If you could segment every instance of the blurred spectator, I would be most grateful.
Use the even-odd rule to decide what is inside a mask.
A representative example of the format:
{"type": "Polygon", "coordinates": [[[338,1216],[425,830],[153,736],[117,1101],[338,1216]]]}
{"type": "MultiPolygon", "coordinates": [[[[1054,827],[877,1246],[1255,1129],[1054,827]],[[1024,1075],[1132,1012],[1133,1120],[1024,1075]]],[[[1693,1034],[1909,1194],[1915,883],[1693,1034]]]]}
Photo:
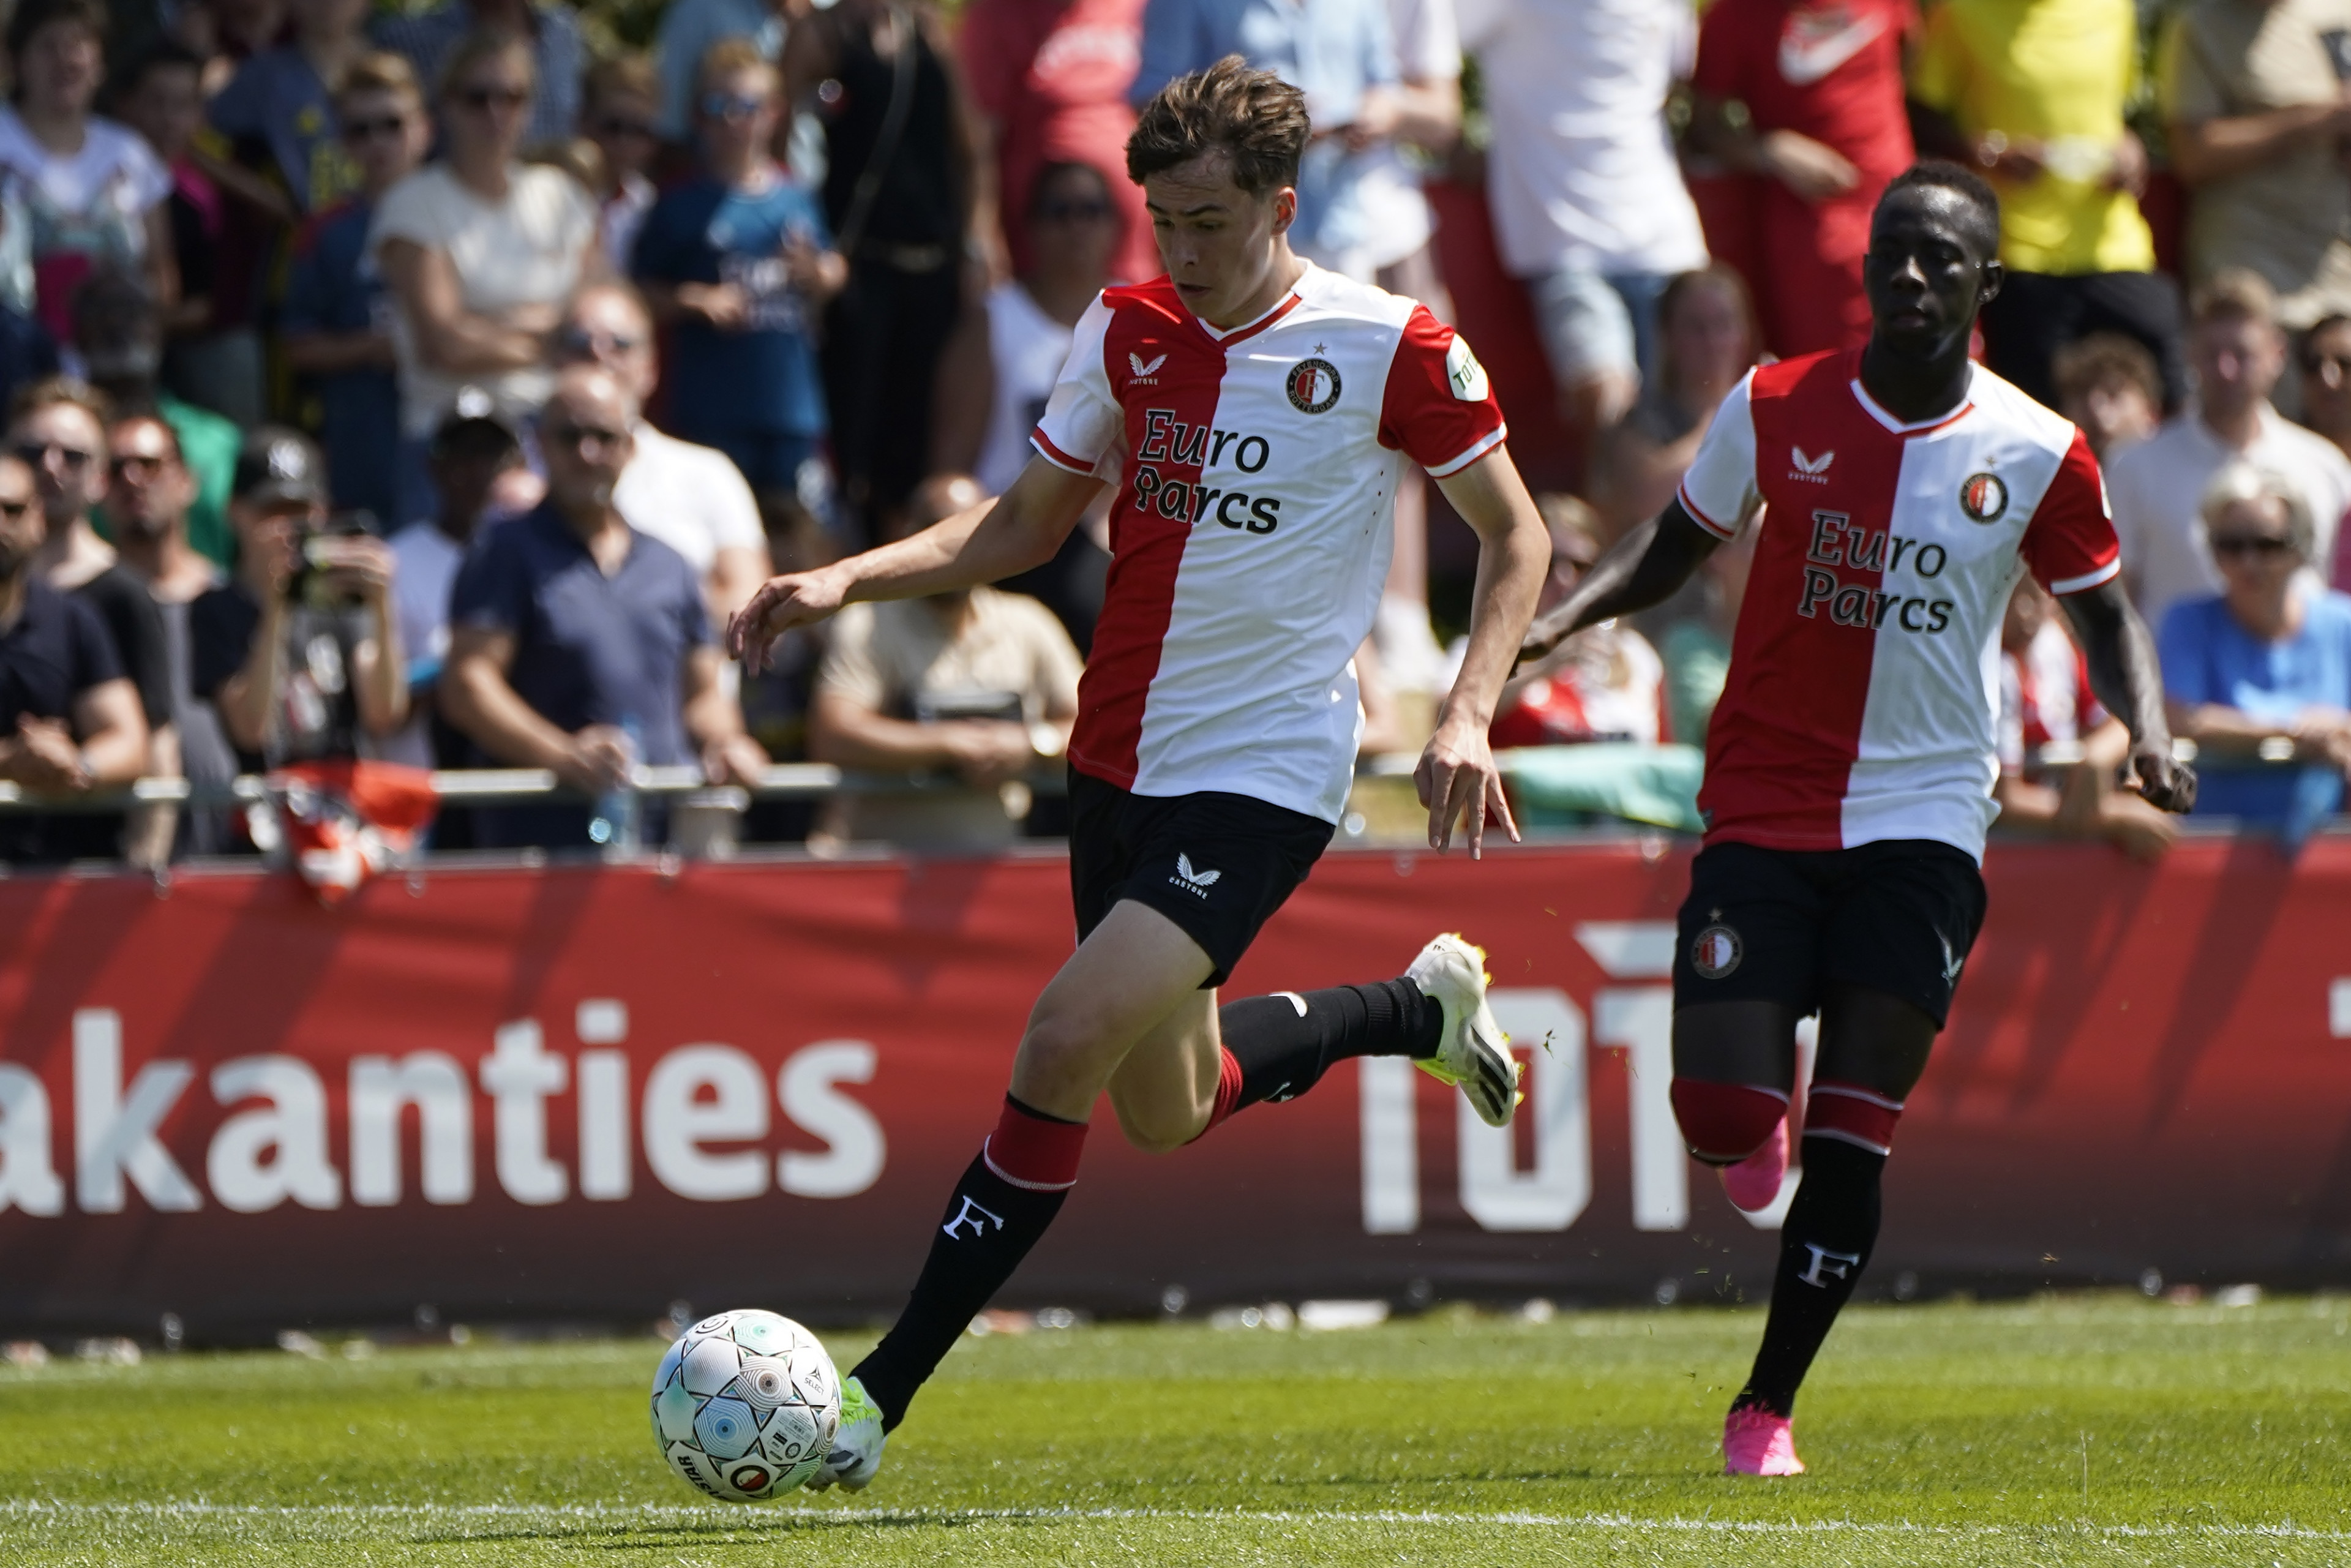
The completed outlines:
{"type": "Polygon", "coordinates": [[[1623,421],[1604,435],[1595,456],[1591,490],[1613,536],[1656,516],[1672,498],[1718,407],[1760,357],[1761,347],[1747,287],[1736,272],[1719,263],[1673,278],[1658,299],[1657,372],[1623,421]]]}
{"type": "Polygon", "coordinates": [[[169,305],[178,295],[166,202],[172,186],[170,172],[135,131],[90,112],[103,77],[107,13],[99,0],[22,0],[7,19],[5,41],[14,76],[14,99],[0,110],[0,172],[11,198],[6,225],[25,225],[32,277],[11,281],[12,304],[29,305],[56,339],[70,337],[72,299],[82,280],[97,267],[109,262],[143,267],[156,298],[169,305]]]}
{"type": "MultiPolygon", "coordinates": [[[[108,434],[109,481],[101,513],[126,570],[142,582],[158,607],[164,634],[170,693],[170,740],[178,756],[160,756],[159,767],[184,777],[196,788],[225,788],[237,772],[235,754],[211,704],[195,695],[190,626],[193,601],[225,580],[221,567],[193,549],[187,537],[187,517],[196,491],[171,425],[154,413],[136,413],[116,420],[108,434]]],[[[226,846],[220,810],[202,808],[181,815],[188,825],[184,846],[194,853],[213,853],[226,846]]],[[[163,808],[156,815],[168,823],[174,814],[163,808]]],[[[164,732],[158,732],[158,752],[164,751],[164,732]]]]}
{"type": "MultiPolygon", "coordinates": [[[[51,588],[36,564],[47,529],[31,467],[11,455],[0,457],[0,777],[40,796],[68,796],[129,783],[141,774],[150,745],[137,692],[122,672],[110,638],[98,614],[83,600],[51,588]]],[[[78,813],[0,815],[0,860],[20,864],[109,852],[110,845],[93,842],[93,821],[78,813]]]]}
{"type": "Polygon", "coordinates": [[[1629,410],[1656,362],[1656,303],[1670,277],[1706,266],[1707,253],[1695,208],[1681,178],[1665,114],[1667,95],[1695,63],[1697,16],[1681,0],[1505,0],[1490,28],[1465,27],[1465,39],[1480,64],[1491,136],[1486,183],[1503,263],[1528,284],[1565,417],[1586,432],[1612,425],[1629,410]]]}
{"type": "Polygon", "coordinates": [[[992,167],[978,155],[979,130],[931,7],[890,0],[841,0],[790,29],[782,58],[789,101],[815,106],[824,117],[828,148],[823,206],[835,246],[849,261],[849,280],[828,312],[821,350],[834,456],[844,495],[869,530],[898,512],[929,467],[931,412],[939,359],[967,297],[967,271],[973,299],[1006,273],[992,167]]]}
{"type": "Polygon", "coordinates": [[[1739,173],[1734,209],[1741,220],[1729,243],[1756,292],[1765,344],[1782,358],[1858,346],[1869,337],[1870,317],[1860,274],[1876,202],[1888,181],[1915,160],[1904,108],[1904,59],[1920,23],[1915,0],[1719,0],[1704,11],[1693,78],[1695,140],[1739,173]]]}
{"type": "MultiPolygon", "coordinates": [[[[1627,623],[1613,620],[1585,630],[1535,663],[1517,672],[1503,688],[1489,731],[1496,748],[1621,741],[1653,746],[1662,738],[1664,665],[1651,644],[1627,623]]],[[[1562,598],[1602,552],[1594,515],[1568,497],[1545,497],[1544,515],[1552,541],[1552,568],[1542,596],[1546,607],[1562,598]]]]}
{"type": "Polygon", "coordinates": [[[2112,784],[2129,750],[2127,730],[2099,706],[2089,686],[2085,663],[2060,620],[2054,599],[2028,575],[2019,581],[2003,619],[1998,737],[2000,773],[1993,789],[2001,829],[2105,840],[2137,861],[2158,860],[2178,839],[2179,830],[2168,815],[2112,784]],[[2060,747],[2072,755],[2062,760],[2042,754],[2060,747]]]}
{"type": "Polygon", "coordinates": [[[2304,558],[2314,564],[2331,560],[2337,523],[2351,504],[2351,462],[2329,442],[2283,419],[2267,401],[2284,367],[2285,341],[2274,321],[2273,292],[2259,276],[2241,268],[2224,271],[2198,292],[2189,347],[2198,389],[2196,405],[2168,422],[2154,436],[2115,454],[2106,476],[2126,583],[2144,618],[2158,628],[2175,602],[2220,592],[2224,582],[2207,549],[2199,509],[2208,484],[2235,459],[2252,462],[2293,486],[2316,532],[2304,558]]]}
{"type": "Polygon", "coordinates": [[[602,153],[603,181],[595,192],[600,204],[599,234],[608,269],[622,275],[628,273],[637,233],[657,193],[650,174],[659,145],[656,125],[660,94],[659,79],[651,58],[639,54],[598,62],[589,70],[585,82],[581,130],[602,153]]]}
{"type": "MultiPolygon", "coordinates": [[[[889,841],[927,849],[978,850],[1018,839],[1032,800],[1023,776],[1061,755],[1075,716],[1081,659],[1058,622],[1034,600],[986,586],[915,600],[849,605],[832,621],[810,717],[810,755],[846,768],[891,774],[952,772],[968,791],[913,791],[841,798],[826,826],[838,838],[889,841]]],[[[927,482],[915,499],[914,526],[925,526],[982,498],[969,479],[927,482]]]]}
{"type": "Polygon", "coordinates": [[[256,771],[291,762],[358,757],[401,728],[409,712],[405,665],[392,609],[396,565],[390,547],[330,517],[321,456],[307,437],[284,427],[263,426],[249,434],[238,462],[232,519],[241,545],[235,577],[195,600],[189,613],[193,689],[214,703],[245,771],[256,771]]]}
{"type": "Polygon", "coordinates": [[[2198,814],[2230,815],[2278,827],[2289,842],[2297,842],[2342,807],[2344,779],[2351,770],[2351,597],[2322,588],[2303,570],[2314,560],[2313,520],[2294,483],[2241,461],[2220,470],[2203,494],[2201,513],[2210,556],[2220,562],[2224,586],[2220,596],[2189,598],[2175,606],[2161,625],[2160,653],[2174,732],[2199,745],[2198,814]],[[2301,768],[2253,760],[2273,757],[2300,760],[2301,768]]]}
{"type": "Polygon", "coordinates": [[[2278,293],[2280,324],[2298,332],[2330,312],[2351,311],[2351,185],[2344,166],[2345,139],[2351,134],[2351,99],[2343,80],[2351,71],[2351,10],[2337,0],[2192,0],[2175,13],[2160,41],[2158,89],[2171,167],[2192,192],[2186,254],[2189,283],[2200,285],[2226,267],[2246,267],[2262,275],[2278,293]]]}
{"type": "Polygon", "coordinates": [[[170,25],[171,35],[206,60],[204,88],[207,99],[224,89],[242,63],[282,41],[287,24],[287,0],[191,0],[177,5],[170,25]]]}
{"type": "Polygon", "coordinates": [[[57,341],[41,323],[31,316],[0,300],[0,406],[6,406],[28,384],[59,373],[60,359],[57,341]]]}
{"type": "Polygon", "coordinates": [[[371,511],[387,531],[418,519],[427,504],[422,494],[401,495],[398,454],[402,431],[390,294],[366,250],[379,201],[420,165],[433,133],[413,73],[402,56],[377,52],[352,62],[336,92],[339,131],[360,175],[359,193],[309,219],[297,238],[279,326],[287,367],[308,379],[319,400],[319,427],[337,507],[371,511]]]}
{"type": "MultiPolygon", "coordinates": [[[[200,88],[203,59],[176,41],[160,37],[130,61],[116,79],[112,102],[124,122],[139,133],[169,170],[173,187],[166,204],[179,298],[167,316],[164,374],[204,406],[242,423],[259,420],[264,392],[262,343],[251,319],[252,282],[240,273],[240,262],[257,263],[256,242],[285,205],[283,195],[244,170],[224,165],[196,151],[205,112],[200,88]]],[[[121,263],[109,262],[103,270],[121,270],[121,263]]]]}
{"type": "Polygon", "coordinates": [[[2161,422],[2162,386],[2156,362],[2142,344],[2120,334],[2101,332],[2080,338],[2057,351],[2053,366],[2059,412],[2083,431],[2094,454],[2103,464],[2122,448],[2152,435],[2161,422]]]}
{"type": "MultiPolygon", "coordinates": [[[[768,559],[758,505],[740,472],[723,452],[674,438],[641,418],[633,428],[634,450],[614,489],[613,505],[630,527],[675,549],[702,581],[714,622],[722,622],[746,602],[768,575],[768,559]]],[[[588,285],[572,301],[561,341],[566,360],[594,362],[611,373],[641,409],[658,382],[653,327],[643,300],[632,287],[617,281],[588,285]]],[[[796,494],[797,470],[780,493],[796,494]]],[[[820,466],[823,460],[811,450],[801,461],[820,466]]]]}
{"type": "Polygon", "coordinates": [[[1662,633],[1657,647],[1664,666],[1667,716],[1671,740],[1694,747],[1704,747],[1710,718],[1726,685],[1737,624],[1752,569],[1757,543],[1766,519],[1760,514],[1735,539],[1715,548],[1701,569],[1702,600],[1699,613],[1676,618],[1662,633]]]}
{"type": "MultiPolygon", "coordinates": [[[[494,763],[551,768],[563,784],[595,798],[625,792],[632,767],[700,763],[712,783],[755,777],[768,759],[742,730],[739,710],[720,685],[720,657],[698,580],[675,550],[632,529],[612,503],[618,483],[631,459],[640,409],[616,378],[596,367],[564,369],[538,423],[549,497],[535,512],[496,525],[476,543],[458,572],[451,600],[452,643],[437,695],[444,717],[494,763]]],[[[630,807],[609,799],[601,807],[519,808],[479,812],[478,833],[485,845],[628,845],[630,807]]]]}
{"type": "MultiPolygon", "coordinates": [[[[588,54],[573,7],[546,0],[445,0],[421,13],[392,12],[377,17],[370,29],[375,44],[407,57],[420,82],[430,85],[450,122],[465,111],[451,113],[453,74],[465,68],[456,62],[475,54],[468,40],[495,33],[517,40],[529,60],[529,74],[538,86],[535,97],[499,110],[501,123],[515,119],[518,142],[549,143],[569,138],[575,131],[588,54]]],[[[467,110],[478,116],[486,112],[468,100],[467,110]]]]}
{"type": "Polygon", "coordinates": [[[483,29],[449,47],[441,85],[443,157],[390,187],[378,201],[367,246],[395,299],[394,340],[399,361],[403,427],[415,458],[464,384],[486,389],[510,418],[528,415],[545,399],[550,382],[549,340],[567,297],[599,264],[595,204],[578,182],[557,169],[517,162],[533,92],[533,57],[526,43],[510,34],[483,29]]]}
{"type": "Polygon", "coordinates": [[[1983,169],[2000,194],[2006,281],[1980,320],[1987,361],[1993,370],[2045,404],[2055,406],[2051,358],[2064,345],[2094,330],[2116,330],[2141,341],[2158,361],[2168,409],[2185,394],[2178,292],[2170,277],[2156,272],[2153,237],[2137,203],[2149,172],[2146,150],[2123,120],[2139,75],[2138,31],[2132,0],[1944,0],[1928,11],[1922,45],[1912,72],[1913,124],[1921,152],[1983,169]]]}
{"type": "Polygon", "coordinates": [[[972,0],[962,12],[957,35],[958,56],[992,148],[1012,267],[1024,275],[1036,269],[1034,225],[1012,220],[1036,212],[1036,188],[1047,169],[1077,162],[1098,172],[1112,211],[1108,274],[1123,281],[1143,282],[1164,271],[1140,188],[1125,178],[1124,147],[1136,118],[1128,98],[1140,64],[1145,0],[972,0]]]}
{"type": "MultiPolygon", "coordinates": [[[[663,7],[653,45],[661,88],[658,130],[664,141],[684,142],[692,138],[702,63],[711,47],[725,40],[747,40],[762,60],[778,61],[790,16],[810,9],[804,0],[673,0],[663,7]]],[[[614,265],[626,266],[622,256],[614,265]]]]}
{"type": "Polygon", "coordinates": [[[212,124],[231,143],[240,162],[268,171],[282,186],[297,215],[315,213],[334,205],[360,188],[360,173],[340,136],[334,96],[336,86],[368,48],[364,31],[369,0],[287,0],[291,38],[246,59],[208,109],[212,124]]]}
{"type": "MultiPolygon", "coordinates": [[[[815,342],[816,314],[843,286],[851,268],[833,246],[818,204],[770,156],[783,109],[778,74],[741,39],[716,45],[705,63],[697,120],[703,152],[703,177],[664,193],[647,216],[634,252],[634,276],[646,291],[657,319],[674,327],[666,424],[684,439],[725,452],[757,492],[797,493],[803,465],[820,455],[828,423],[815,342]]],[[[912,417],[916,392],[909,385],[899,417],[912,417]]]]}
{"type": "Polygon", "coordinates": [[[154,411],[170,423],[198,489],[189,517],[190,542],[209,558],[225,566],[234,557],[235,546],[227,520],[227,507],[242,434],[232,421],[172,395],[158,385],[164,338],[162,312],[139,276],[111,267],[92,276],[77,293],[75,315],[78,356],[90,382],[118,413],[154,411]]]}
{"type": "Polygon", "coordinates": [[[497,415],[486,395],[462,396],[434,435],[430,450],[433,487],[439,505],[434,517],[413,522],[392,536],[390,543],[396,565],[394,604],[411,697],[411,721],[385,749],[386,757],[418,767],[462,767],[466,760],[439,716],[435,692],[450,645],[450,602],[455,578],[475,538],[490,520],[500,482],[525,461],[519,434],[497,415]]]}
{"type": "MultiPolygon", "coordinates": [[[[1017,478],[1033,452],[1029,440],[1069,353],[1077,320],[1104,285],[1117,235],[1108,181],[1092,163],[1066,162],[1045,165],[1034,181],[1023,226],[1029,266],[1018,280],[999,284],[957,333],[942,368],[934,465],[941,474],[970,474],[986,495],[1000,495],[1017,478]]],[[[1106,505],[1101,505],[1069,536],[1052,561],[998,585],[1044,601],[1081,651],[1089,648],[1105,589],[1108,566],[1106,505]]]]}
{"type": "MultiPolygon", "coordinates": [[[[2331,315],[2315,323],[2304,336],[2298,350],[2302,423],[2332,442],[2341,451],[2351,455],[2351,317],[2331,315]]],[[[2345,565],[2338,532],[2337,587],[2344,585],[2340,569],[2345,565]]]]}

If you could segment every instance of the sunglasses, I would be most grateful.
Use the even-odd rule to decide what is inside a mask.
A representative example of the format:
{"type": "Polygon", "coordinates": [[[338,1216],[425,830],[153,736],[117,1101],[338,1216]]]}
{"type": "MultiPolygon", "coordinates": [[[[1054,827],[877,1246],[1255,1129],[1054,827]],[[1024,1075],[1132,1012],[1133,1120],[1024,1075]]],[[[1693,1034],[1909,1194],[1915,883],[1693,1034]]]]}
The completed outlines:
{"type": "Polygon", "coordinates": [[[2289,553],[2294,549],[2289,539],[2276,536],[2256,535],[2237,535],[2213,538],[2210,542],[2211,552],[2217,559],[2231,559],[2247,556],[2274,559],[2289,553]]]}
{"type": "Polygon", "coordinates": [[[657,135],[654,128],[649,121],[619,117],[604,117],[596,121],[596,134],[613,139],[624,138],[653,139],[657,135]]]}
{"type": "Polygon", "coordinates": [[[391,138],[403,134],[410,121],[404,114],[372,119],[346,120],[341,129],[342,137],[346,141],[361,142],[379,137],[391,138]]]}
{"type": "Polygon", "coordinates": [[[169,465],[171,459],[166,455],[131,453],[112,458],[109,469],[114,476],[129,476],[159,473],[169,465]]]}
{"type": "Polygon", "coordinates": [[[559,340],[559,347],[569,354],[601,358],[606,354],[623,355],[634,352],[643,345],[643,340],[606,332],[590,332],[572,329],[564,330],[559,340]]]}
{"type": "Polygon", "coordinates": [[[20,460],[37,468],[43,466],[53,453],[67,469],[79,471],[95,460],[96,454],[90,451],[66,446],[56,443],[36,443],[26,442],[15,446],[14,453],[20,460]]]}
{"type": "Polygon", "coordinates": [[[770,100],[767,99],[719,93],[705,94],[700,103],[705,117],[715,120],[751,117],[767,107],[770,100]]]}
{"type": "Polygon", "coordinates": [[[457,102],[477,112],[487,112],[494,109],[513,110],[521,108],[529,101],[530,95],[528,90],[507,88],[475,87],[462,89],[455,95],[457,102]]]}
{"type": "Polygon", "coordinates": [[[1107,202],[1053,202],[1045,204],[1038,209],[1038,217],[1042,222],[1051,224],[1080,222],[1100,222],[1111,216],[1113,209],[1107,202]]]}

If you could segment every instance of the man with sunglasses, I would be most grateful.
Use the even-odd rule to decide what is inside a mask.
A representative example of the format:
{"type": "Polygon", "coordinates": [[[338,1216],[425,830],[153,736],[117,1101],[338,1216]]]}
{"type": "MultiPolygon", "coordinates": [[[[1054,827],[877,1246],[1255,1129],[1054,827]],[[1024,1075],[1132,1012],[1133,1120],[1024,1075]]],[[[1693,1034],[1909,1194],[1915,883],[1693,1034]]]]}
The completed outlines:
{"type": "Polygon", "coordinates": [[[1978,313],[2001,288],[2000,202],[1980,177],[1955,164],[1928,162],[1896,177],[1876,208],[1863,271],[1874,325],[1866,346],[1755,369],[1721,404],[1674,502],[1621,540],[1528,635],[1526,653],[1541,655],[1574,631],[1661,602],[1768,507],[1739,619],[1726,689],[1709,725],[1700,812],[1708,826],[1675,946],[1672,1104],[1693,1156],[1719,1169],[1730,1204],[1752,1215],[1778,1201],[1790,1166],[1798,1020],[1819,1014],[1819,1049],[1803,1113],[1802,1180],[1782,1224],[1780,1258],[1761,1350],[1726,1418],[1722,1448],[1729,1474],[1800,1474],[1790,1419],[1802,1380],[1867,1265],[1879,1229],[1882,1174],[1906,1098],[1923,1072],[1986,909],[1979,862],[1995,808],[1995,692],[1986,675],[2014,580],[2026,570],[2057,596],[2085,652],[2096,695],[2131,732],[2126,774],[2151,806],[2183,812],[2195,804],[2195,777],[2174,762],[2154,643],[2118,581],[2124,558],[2083,433],[1968,358],[1978,313]]]}
{"type": "MultiPolygon", "coordinates": [[[[720,683],[720,657],[699,580],[674,549],[631,528],[614,503],[617,487],[633,455],[638,403],[615,375],[592,364],[564,368],[537,424],[549,492],[537,510],[496,525],[475,544],[451,591],[451,642],[436,695],[442,715],[495,766],[549,768],[568,789],[598,800],[624,785],[632,767],[700,764],[713,784],[752,779],[768,759],[744,731],[738,705],[720,683]]],[[[475,831],[483,847],[622,848],[620,824],[590,805],[482,810],[475,831]]],[[[647,841],[659,841],[659,823],[651,823],[647,841]]]]}
{"type": "Polygon", "coordinates": [[[803,465],[819,453],[829,427],[813,330],[822,307],[845,283],[848,264],[833,247],[820,205],[769,153],[784,108],[778,69],[738,38],[715,46],[703,64],[698,122],[704,176],[664,193],[644,221],[630,267],[663,324],[674,326],[666,423],[678,437],[726,452],[757,492],[795,494],[803,465]]]}
{"type": "Polygon", "coordinates": [[[334,98],[340,143],[359,172],[359,192],[312,218],[298,233],[279,324],[286,361],[318,393],[321,413],[320,434],[337,507],[371,512],[387,531],[420,519],[430,509],[420,483],[403,498],[399,485],[400,407],[389,298],[366,244],[378,203],[388,190],[421,165],[433,136],[421,93],[407,62],[398,55],[373,52],[350,64],[334,98]]]}

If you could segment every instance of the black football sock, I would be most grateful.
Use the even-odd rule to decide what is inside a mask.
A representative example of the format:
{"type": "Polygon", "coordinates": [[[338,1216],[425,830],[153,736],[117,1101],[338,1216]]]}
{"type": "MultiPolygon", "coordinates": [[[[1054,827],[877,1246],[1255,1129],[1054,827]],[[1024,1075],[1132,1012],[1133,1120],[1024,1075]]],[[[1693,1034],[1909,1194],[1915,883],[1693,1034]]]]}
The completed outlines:
{"type": "Polygon", "coordinates": [[[895,1429],[914,1396],[1050,1227],[1072,1186],[1086,1126],[1040,1113],[1008,1096],[1003,1119],[956,1184],[905,1308],[892,1329],[852,1374],[883,1411],[884,1430],[895,1429]]]}
{"type": "Polygon", "coordinates": [[[1782,1225],[1781,1251],[1763,1340],[1747,1384],[1734,1402],[1733,1410],[1759,1407],[1782,1417],[1791,1415],[1798,1389],[1837,1315],[1851,1296],[1869,1259],[1881,1222],[1881,1177],[1886,1157],[1836,1138],[1812,1136],[1802,1142],[1802,1177],[1782,1225]]]}
{"type": "Polygon", "coordinates": [[[1223,1114],[1262,1101],[1283,1102],[1306,1092],[1337,1061],[1362,1056],[1429,1057],[1437,1053],[1442,1038],[1443,1009],[1408,977],[1370,984],[1251,998],[1228,1004],[1218,1010],[1223,1048],[1238,1070],[1239,1084],[1229,1106],[1218,1105],[1223,1114]]]}

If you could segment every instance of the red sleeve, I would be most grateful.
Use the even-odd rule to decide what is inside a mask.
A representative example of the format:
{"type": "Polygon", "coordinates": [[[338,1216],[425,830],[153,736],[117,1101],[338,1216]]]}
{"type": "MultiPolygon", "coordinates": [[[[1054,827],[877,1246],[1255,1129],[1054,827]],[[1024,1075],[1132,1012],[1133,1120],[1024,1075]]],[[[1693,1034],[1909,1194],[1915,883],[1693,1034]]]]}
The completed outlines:
{"type": "Polygon", "coordinates": [[[1745,95],[1740,68],[1745,51],[1740,36],[1746,8],[1737,0],[1719,0],[1703,13],[1691,85],[1699,93],[1715,99],[1743,99],[1745,95]]]}
{"type": "Polygon", "coordinates": [[[956,55],[974,102],[984,114],[998,121],[1007,120],[1034,54],[1034,47],[1023,49],[1027,32],[1005,8],[984,0],[976,0],[964,13],[956,38],[956,55]]]}
{"type": "Polygon", "coordinates": [[[1506,439],[1506,425],[1485,371],[1463,339],[1416,304],[1405,328],[1391,365],[1384,392],[1379,434],[1381,444],[1402,451],[1435,477],[1443,477],[1458,471],[1506,439]]]}
{"type": "Polygon", "coordinates": [[[2020,549],[2034,578],[2053,594],[2064,596],[2098,586],[2118,575],[2120,549],[2101,472],[2082,432],[2075,430],[2071,445],[2025,530],[2020,549]]]}

